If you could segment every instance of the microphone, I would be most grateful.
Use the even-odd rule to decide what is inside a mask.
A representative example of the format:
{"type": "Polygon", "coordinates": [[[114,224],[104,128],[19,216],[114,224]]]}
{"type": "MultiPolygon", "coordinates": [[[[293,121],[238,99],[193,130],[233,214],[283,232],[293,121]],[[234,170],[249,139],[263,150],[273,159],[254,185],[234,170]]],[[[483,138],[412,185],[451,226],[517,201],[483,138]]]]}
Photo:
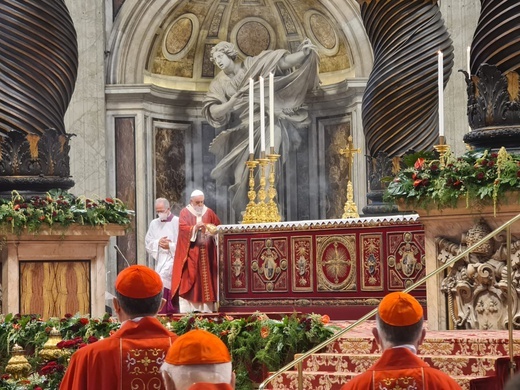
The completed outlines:
{"type": "Polygon", "coordinates": [[[117,245],[114,245],[114,247],[119,253],[126,263],[129,268],[130,266],[130,265],[128,261],[122,252],[117,245]]]}

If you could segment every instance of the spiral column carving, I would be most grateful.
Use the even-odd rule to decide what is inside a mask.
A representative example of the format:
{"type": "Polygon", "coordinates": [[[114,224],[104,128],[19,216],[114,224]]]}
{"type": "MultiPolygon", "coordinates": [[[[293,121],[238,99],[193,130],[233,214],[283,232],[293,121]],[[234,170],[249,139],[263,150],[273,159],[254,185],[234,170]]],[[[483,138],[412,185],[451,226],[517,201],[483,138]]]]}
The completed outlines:
{"type": "Polygon", "coordinates": [[[364,130],[369,154],[374,156],[381,152],[387,153],[390,157],[401,156],[409,150],[421,150],[431,148],[438,139],[437,51],[441,50],[444,55],[444,85],[447,84],[453,65],[453,46],[436,1],[414,0],[359,0],[363,21],[374,52],[374,66],[368,81],[362,104],[364,130]]]}
{"type": "Polygon", "coordinates": [[[490,64],[494,65],[504,74],[511,72],[515,72],[520,73],[520,3],[516,0],[481,0],[481,10],[478,23],[476,28],[472,42],[470,58],[470,67],[472,74],[476,73],[481,64],[490,64]]]}
{"type": "Polygon", "coordinates": [[[27,1],[7,0],[0,0],[0,72],[2,76],[0,80],[0,189],[7,193],[13,190],[25,190],[44,191],[51,188],[70,188],[73,184],[70,175],[68,151],[70,134],[65,131],[64,116],[74,91],[78,67],[78,52],[76,32],[68,10],[63,0],[31,0],[27,1]]]}
{"type": "Polygon", "coordinates": [[[464,135],[464,141],[475,147],[496,149],[505,146],[509,149],[520,150],[520,93],[519,75],[520,69],[520,2],[516,0],[481,0],[481,9],[478,23],[474,35],[471,47],[470,60],[470,67],[471,75],[465,75],[468,88],[468,120],[473,131],[464,135]]]}

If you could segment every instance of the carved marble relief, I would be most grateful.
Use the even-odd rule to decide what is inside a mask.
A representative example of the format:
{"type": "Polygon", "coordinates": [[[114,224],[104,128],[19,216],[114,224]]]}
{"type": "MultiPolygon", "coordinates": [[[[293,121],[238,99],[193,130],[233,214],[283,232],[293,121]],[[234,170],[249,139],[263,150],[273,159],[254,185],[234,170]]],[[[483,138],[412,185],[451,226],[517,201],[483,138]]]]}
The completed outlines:
{"type": "MultiPolygon", "coordinates": [[[[449,270],[441,285],[441,291],[447,296],[449,317],[455,328],[464,329],[507,329],[508,323],[508,293],[513,292],[512,301],[513,325],[515,329],[520,329],[520,309],[518,303],[520,291],[520,239],[512,237],[511,248],[511,272],[512,286],[508,288],[506,237],[499,235],[478,247],[468,256],[456,262],[449,270]]],[[[462,235],[460,243],[453,242],[443,237],[436,237],[436,250],[438,263],[445,263],[487,235],[491,230],[485,220],[483,218],[462,235]]]]}

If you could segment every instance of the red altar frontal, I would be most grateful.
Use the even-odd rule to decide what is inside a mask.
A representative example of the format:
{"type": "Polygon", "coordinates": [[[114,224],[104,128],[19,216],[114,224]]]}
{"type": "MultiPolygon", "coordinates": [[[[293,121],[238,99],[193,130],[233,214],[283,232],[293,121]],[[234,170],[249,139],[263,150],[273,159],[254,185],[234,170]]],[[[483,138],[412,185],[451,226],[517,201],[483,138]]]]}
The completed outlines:
{"type": "MultiPolygon", "coordinates": [[[[277,311],[327,314],[334,320],[354,320],[367,313],[378,305],[380,299],[389,292],[402,290],[425,276],[425,253],[424,230],[416,215],[374,217],[343,220],[330,220],[272,223],[249,225],[220,225],[219,230],[220,280],[219,284],[220,311],[232,312],[277,311]]],[[[412,293],[426,308],[426,286],[421,286],[412,293]]]]}

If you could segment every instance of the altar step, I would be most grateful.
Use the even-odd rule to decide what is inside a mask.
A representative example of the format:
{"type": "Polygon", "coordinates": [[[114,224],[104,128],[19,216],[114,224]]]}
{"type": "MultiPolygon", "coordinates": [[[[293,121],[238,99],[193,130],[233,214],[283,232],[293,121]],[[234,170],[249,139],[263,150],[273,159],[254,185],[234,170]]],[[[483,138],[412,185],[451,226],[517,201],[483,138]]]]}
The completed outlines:
{"type": "MultiPolygon", "coordinates": [[[[419,355],[431,366],[445,372],[457,381],[464,390],[501,390],[509,374],[508,335],[507,331],[428,331],[425,340],[419,349],[419,355]]],[[[303,389],[324,390],[338,390],[353,377],[364,371],[380,357],[380,351],[370,331],[374,321],[365,324],[359,329],[352,330],[331,345],[323,352],[312,355],[303,362],[303,389]]],[[[298,390],[297,370],[289,371],[274,379],[269,388],[275,390],[298,390]]],[[[520,356],[520,331],[515,331],[514,336],[513,349],[515,356],[520,356]]]]}

